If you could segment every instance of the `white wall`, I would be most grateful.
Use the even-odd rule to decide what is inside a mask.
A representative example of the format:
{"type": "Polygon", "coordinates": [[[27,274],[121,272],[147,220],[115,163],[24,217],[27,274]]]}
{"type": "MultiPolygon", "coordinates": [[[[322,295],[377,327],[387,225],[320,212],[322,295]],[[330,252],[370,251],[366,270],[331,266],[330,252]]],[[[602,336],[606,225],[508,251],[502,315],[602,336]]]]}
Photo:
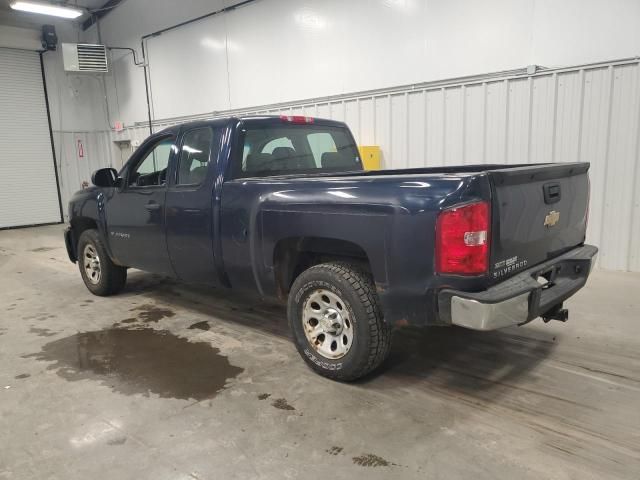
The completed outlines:
{"type": "MultiPolygon", "coordinates": [[[[351,128],[358,143],[379,145],[383,153],[383,168],[393,168],[492,163],[521,163],[590,161],[591,202],[587,241],[601,247],[597,265],[606,269],[640,271],[640,59],[619,62],[544,71],[536,74],[495,77],[442,85],[399,89],[389,92],[384,90],[329,100],[295,102],[265,109],[247,109],[244,114],[281,114],[314,116],[345,121],[351,128]]],[[[107,133],[109,141],[124,137],[139,140],[149,133],[144,125],[119,134],[107,133]]]]}
{"type": "MultiPolygon", "coordinates": [[[[70,74],[63,71],[61,51],[44,52],[43,59],[48,90],[52,124],[53,130],[84,130],[88,131],[101,130],[107,128],[108,124],[104,113],[106,106],[100,85],[101,77],[70,74]]],[[[41,30],[34,28],[26,28],[4,25],[0,25],[0,47],[34,51],[41,50],[41,30]]],[[[81,35],[81,28],[70,21],[50,21],[55,27],[59,42],[78,42],[81,35]]]]}
{"type": "MultiPolygon", "coordinates": [[[[83,35],[83,42],[101,42],[109,46],[134,48],[141,59],[140,39],[143,35],[151,33],[163,28],[216,10],[222,7],[221,0],[190,0],[186,2],[177,2],[173,0],[127,0],[101,20],[99,25],[94,25],[83,35]],[[100,31],[98,36],[98,26],[100,31]]],[[[147,113],[143,69],[134,65],[131,54],[115,50],[111,55],[110,73],[104,76],[107,86],[109,105],[112,118],[111,127],[116,119],[131,124],[137,121],[147,121],[147,113]]],[[[188,51],[194,45],[187,44],[184,51],[188,51]]]]}
{"type": "MultiPolygon", "coordinates": [[[[43,56],[51,114],[52,127],[54,131],[92,131],[105,129],[108,125],[105,112],[106,106],[103,90],[101,86],[102,77],[98,75],[77,74],[64,72],[61,48],[58,44],[58,50],[45,52],[43,56]]],[[[55,26],[59,44],[65,42],[73,43],[81,41],[82,35],[80,27],[70,22],[57,22],[55,26]]]]}
{"type": "MultiPolygon", "coordinates": [[[[109,124],[106,113],[107,106],[102,85],[103,80],[102,76],[70,73],[64,71],[60,45],[57,50],[43,53],[43,58],[54,141],[54,147],[65,214],[69,195],[81,188],[83,181],[89,181],[91,172],[108,161],[107,150],[103,144],[92,141],[93,137],[106,130],[109,124]],[[76,150],[79,139],[83,144],[83,157],[79,156],[76,150]]],[[[82,33],[80,26],[68,21],[61,20],[54,22],[59,43],[81,41],[82,33]]],[[[33,29],[23,29],[30,33],[23,35],[35,39],[30,47],[22,47],[34,50],[41,48],[40,41],[41,31],[33,29]]]]}
{"type": "MultiPolygon", "coordinates": [[[[640,2],[632,0],[488,0],[480,2],[468,0],[261,0],[223,15],[209,18],[150,39],[148,43],[154,118],[158,119],[380,88],[523,67],[529,64],[552,66],[573,65],[637,55],[640,51],[640,2]]],[[[140,36],[238,1],[227,0],[179,2],[149,0],[127,0],[101,21],[102,41],[110,45],[127,46],[140,50],[140,36]]],[[[113,115],[128,124],[147,120],[142,71],[132,65],[131,58],[116,54],[113,74],[108,77],[108,95],[113,115]]]]}
{"type": "MultiPolygon", "coordinates": [[[[588,239],[601,247],[600,266],[611,269],[640,271],[640,67],[639,60],[609,61],[640,54],[640,2],[631,0],[596,1],[592,0],[488,0],[484,2],[396,0],[263,0],[150,39],[148,45],[155,119],[243,109],[247,112],[295,112],[347,121],[360,143],[381,145],[385,168],[427,165],[494,162],[591,161],[592,203],[588,239]],[[529,64],[575,67],[540,72],[533,76],[508,74],[413,87],[422,82],[524,67],[529,64]],[[361,91],[402,86],[392,91],[361,91]],[[259,108],[284,101],[284,105],[259,108]],[[580,64],[603,62],[595,67],[580,64]]],[[[184,2],[127,0],[101,22],[102,42],[112,46],[140,47],[140,36],[222,6],[222,2],[184,2]]],[[[111,117],[129,125],[147,120],[142,69],[133,66],[131,56],[118,53],[109,75],[105,76],[111,117]]],[[[74,144],[81,134],[69,131],[59,137],[67,155],[67,187],[88,179],[93,165],[119,165],[121,159],[113,140],[127,138],[136,143],[148,134],[143,124],[116,135],[113,131],[86,135],[91,151],[89,161],[74,163],[74,144]]],[[[84,39],[98,40],[95,28],[84,39]]],[[[100,102],[95,100],[91,107],[95,118],[100,102]]]]}
{"type": "MultiPolygon", "coordinates": [[[[104,144],[95,141],[94,137],[108,128],[107,113],[107,105],[102,84],[104,79],[97,75],[80,75],[64,72],[61,51],[43,52],[43,59],[50,111],[51,122],[54,135],[54,147],[63,197],[65,201],[63,206],[66,211],[66,201],[71,193],[79,189],[84,181],[90,179],[90,172],[110,159],[104,144]],[[83,156],[79,157],[75,151],[78,139],[83,142],[83,156]]],[[[29,51],[41,50],[41,30],[35,26],[30,28],[0,25],[0,47],[4,47],[29,51]]],[[[59,42],[81,42],[82,31],[79,25],[69,21],[46,19],[55,26],[59,42]]]]}

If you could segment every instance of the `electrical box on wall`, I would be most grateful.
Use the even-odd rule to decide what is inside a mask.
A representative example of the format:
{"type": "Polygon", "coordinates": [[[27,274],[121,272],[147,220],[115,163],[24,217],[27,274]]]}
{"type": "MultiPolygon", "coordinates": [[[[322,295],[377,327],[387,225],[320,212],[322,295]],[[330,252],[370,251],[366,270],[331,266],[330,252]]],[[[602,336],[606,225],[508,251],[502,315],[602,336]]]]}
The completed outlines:
{"type": "Polygon", "coordinates": [[[64,70],[70,72],[103,73],[108,72],[108,66],[106,49],[106,45],[90,44],[78,44],[62,43],[62,53],[64,66],[64,70]]]}
{"type": "Polygon", "coordinates": [[[381,170],[381,150],[379,146],[362,146],[358,146],[358,147],[364,170],[381,170]]]}

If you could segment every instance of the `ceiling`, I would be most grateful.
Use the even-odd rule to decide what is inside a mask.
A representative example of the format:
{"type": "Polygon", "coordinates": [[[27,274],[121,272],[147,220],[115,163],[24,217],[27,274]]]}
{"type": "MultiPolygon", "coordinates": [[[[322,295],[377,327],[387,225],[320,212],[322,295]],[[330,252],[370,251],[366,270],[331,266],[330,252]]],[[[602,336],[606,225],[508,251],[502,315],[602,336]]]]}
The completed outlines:
{"type": "MultiPolygon", "coordinates": [[[[0,25],[6,25],[25,28],[31,28],[40,29],[43,24],[47,24],[63,22],[82,22],[90,16],[86,14],[74,20],[67,20],[49,16],[15,11],[10,8],[10,0],[0,0],[0,25]]],[[[90,9],[98,9],[108,1],[106,0],[73,0],[66,2],[70,5],[76,5],[90,9]]],[[[53,3],[61,3],[59,2],[50,2],[53,3]]]]}

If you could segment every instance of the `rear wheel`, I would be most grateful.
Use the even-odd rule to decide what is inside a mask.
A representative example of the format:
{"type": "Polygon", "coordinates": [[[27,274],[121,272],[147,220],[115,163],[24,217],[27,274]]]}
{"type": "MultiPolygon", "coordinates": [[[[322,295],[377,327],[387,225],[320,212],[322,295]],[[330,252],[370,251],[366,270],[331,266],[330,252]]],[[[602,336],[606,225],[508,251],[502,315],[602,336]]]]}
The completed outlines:
{"type": "Polygon", "coordinates": [[[313,266],[298,276],[292,286],[288,302],[288,318],[297,348],[302,357],[314,370],[322,375],[336,380],[349,381],[362,377],[380,365],[388,355],[390,343],[390,327],[384,322],[371,275],[353,265],[340,262],[333,262],[313,266]]]}
{"type": "Polygon", "coordinates": [[[101,296],[108,296],[119,292],[124,286],[126,282],[127,271],[126,268],[114,264],[109,257],[104,246],[97,230],[93,229],[83,231],[78,241],[78,265],[83,280],[86,286],[93,294],[101,296]]]}

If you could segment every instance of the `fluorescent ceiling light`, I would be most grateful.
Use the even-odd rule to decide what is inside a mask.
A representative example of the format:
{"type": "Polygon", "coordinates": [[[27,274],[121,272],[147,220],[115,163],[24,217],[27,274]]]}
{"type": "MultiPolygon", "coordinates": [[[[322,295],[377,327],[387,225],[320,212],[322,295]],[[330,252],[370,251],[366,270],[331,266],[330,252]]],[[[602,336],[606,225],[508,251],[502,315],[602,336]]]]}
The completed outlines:
{"type": "Polygon", "coordinates": [[[85,12],[78,8],[76,8],[48,3],[31,1],[15,1],[10,3],[10,7],[15,10],[26,11],[26,12],[37,13],[72,19],[79,17],[85,12]]]}

